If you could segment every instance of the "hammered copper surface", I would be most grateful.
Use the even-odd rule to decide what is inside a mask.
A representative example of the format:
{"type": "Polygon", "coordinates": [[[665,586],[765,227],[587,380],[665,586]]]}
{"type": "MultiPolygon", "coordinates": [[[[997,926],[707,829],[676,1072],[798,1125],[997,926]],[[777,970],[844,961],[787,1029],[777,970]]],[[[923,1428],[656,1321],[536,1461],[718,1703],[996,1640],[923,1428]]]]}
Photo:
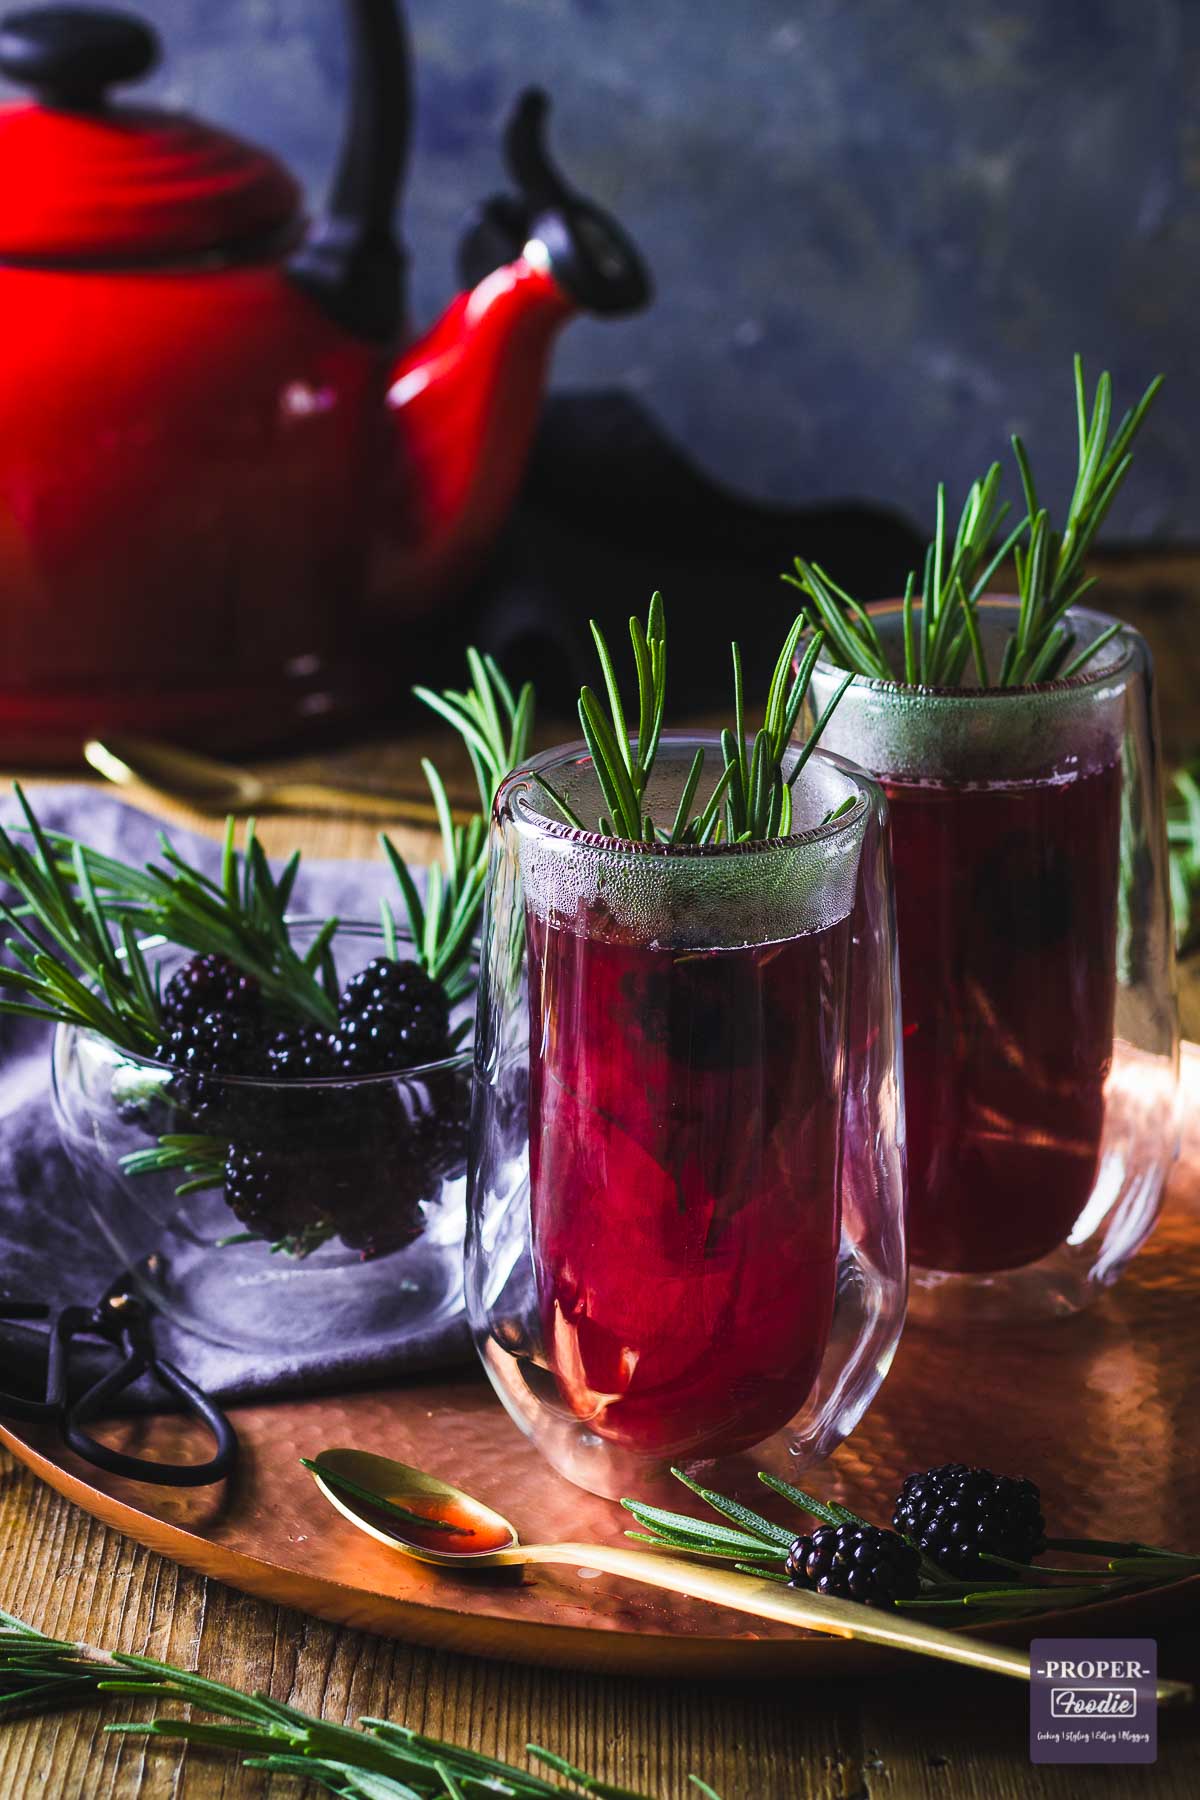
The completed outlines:
{"type": "MultiPolygon", "coordinates": [[[[526,1542],[615,1539],[626,1523],[618,1507],[577,1491],[552,1474],[503,1413],[481,1377],[465,1374],[405,1387],[241,1409],[234,1415],[242,1445],[242,1464],[230,1491],[167,1491],[97,1475],[37,1428],[0,1428],[0,1438],[66,1497],[161,1554],[254,1594],[367,1630],[484,1655],[613,1670],[750,1676],[764,1669],[851,1673],[887,1661],[890,1653],[747,1619],[582,1570],[539,1568],[523,1576],[453,1576],[407,1561],[353,1529],[329,1508],[297,1460],[338,1444],[374,1450],[429,1470],[471,1491],[513,1520],[526,1542]]],[[[894,1369],[865,1423],[809,1485],[883,1523],[904,1474],[953,1457],[1037,1479],[1054,1532],[1130,1537],[1176,1547],[1200,1547],[1200,1436],[1195,1429],[1200,1363],[1200,1052],[1192,1047],[1185,1061],[1190,1126],[1160,1228],[1122,1283],[1080,1318],[1003,1333],[991,1328],[955,1340],[913,1327],[903,1339],[894,1369]]],[[[120,1421],[106,1436],[159,1456],[193,1454],[200,1446],[183,1420],[120,1421]]],[[[1103,1613],[1124,1629],[1197,1613],[1199,1579],[1103,1613]]],[[[1015,1638],[1048,1628],[1045,1620],[988,1634],[1015,1638]]],[[[1098,1628],[1097,1608],[1071,1615],[1085,1631],[1098,1628]]]]}

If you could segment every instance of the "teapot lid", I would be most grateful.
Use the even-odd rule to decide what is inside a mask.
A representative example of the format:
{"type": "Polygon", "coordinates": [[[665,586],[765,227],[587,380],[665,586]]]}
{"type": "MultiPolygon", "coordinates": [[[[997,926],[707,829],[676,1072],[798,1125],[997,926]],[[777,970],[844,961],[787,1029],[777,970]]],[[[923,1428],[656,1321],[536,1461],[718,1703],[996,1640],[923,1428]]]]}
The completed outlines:
{"type": "Polygon", "coordinates": [[[0,107],[0,258],[10,262],[72,266],[136,264],[241,249],[279,232],[298,217],[301,195],[296,181],[274,157],[230,134],[181,114],[108,104],[106,89],[144,76],[158,61],[159,47],[153,30],[130,14],[78,6],[52,6],[0,18],[0,73],[34,91],[35,101],[0,107]]]}

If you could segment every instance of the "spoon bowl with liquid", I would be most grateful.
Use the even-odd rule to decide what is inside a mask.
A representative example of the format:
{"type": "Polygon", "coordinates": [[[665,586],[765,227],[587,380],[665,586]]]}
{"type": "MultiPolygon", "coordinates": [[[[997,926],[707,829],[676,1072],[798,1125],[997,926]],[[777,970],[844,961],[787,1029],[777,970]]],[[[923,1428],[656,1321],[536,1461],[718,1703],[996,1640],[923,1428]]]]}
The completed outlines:
{"type": "MultiPolygon", "coordinates": [[[[608,1574],[795,1627],[890,1646],[1026,1681],[1030,1680],[1030,1653],[912,1620],[899,1611],[880,1609],[783,1585],[777,1581],[623,1545],[574,1543],[523,1545],[513,1524],[484,1503],[430,1474],[382,1456],[350,1448],[331,1448],[304,1462],[325,1498],[348,1522],[389,1549],[425,1564],[461,1572],[529,1565],[564,1565],[608,1574]]],[[[1159,1681],[1156,1692],[1160,1704],[1187,1702],[1192,1692],[1186,1683],[1159,1681]]]]}

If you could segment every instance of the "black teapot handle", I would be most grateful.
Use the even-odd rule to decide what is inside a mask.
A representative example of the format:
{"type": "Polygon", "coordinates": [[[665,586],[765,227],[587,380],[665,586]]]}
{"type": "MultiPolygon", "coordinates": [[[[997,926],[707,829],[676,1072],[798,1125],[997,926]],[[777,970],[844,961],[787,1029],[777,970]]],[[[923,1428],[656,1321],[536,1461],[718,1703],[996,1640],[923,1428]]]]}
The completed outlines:
{"type": "Polygon", "coordinates": [[[544,92],[532,87],[521,94],[507,125],[504,138],[505,161],[518,193],[494,196],[481,207],[467,228],[459,250],[460,275],[473,286],[493,269],[516,258],[531,239],[541,244],[557,281],[579,305],[595,313],[613,315],[637,310],[651,298],[651,280],[643,258],[629,236],[610,214],[572,188],[553,160],[545,140],[550,101],[544,92]]]}
{"type": "Polygon", "coordinates": [[[397,0],[346,0],[345,9],[350,41],[351,96],[343,143],[325,210],[289,264],[290,273],[337,322],[360,337],[387,342],[396,336],[402,324],[404,259],[393,232],[395,200],[407,169],[411,116],[411,82],[408,43],[397,0]]]}

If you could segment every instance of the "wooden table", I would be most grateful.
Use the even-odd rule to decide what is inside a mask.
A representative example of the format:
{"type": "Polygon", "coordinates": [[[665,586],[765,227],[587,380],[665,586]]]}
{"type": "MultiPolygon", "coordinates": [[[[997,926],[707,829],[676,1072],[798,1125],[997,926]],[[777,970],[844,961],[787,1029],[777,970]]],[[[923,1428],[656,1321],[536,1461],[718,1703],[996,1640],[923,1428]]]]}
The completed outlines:
{"type": "MultiPolygon", "coordinates": [[[[181,1570],[124,1540],[63,1501],[5,1456],[0,1462],[0,1605],[53,1633],[153,1655],[343,1721],[376,1713],[519,1761],[526,1740],[539,1741],[609,1779],[668,1800],[684,1800],[688,1771],[701,1773],[726,1800],[916,1800],[969,1796],[973,1800],[1073,1800],[1082,1794],[1190,1800],[1200,1789],[1200,1712],[1163,1718],[1159,1765],[1153,1769],[1031,1769],[1026,1756],[1026,1694],[1020,1686],[911,1665],[898,1678],[763,1687],[653,1683],[496,1665],[371,1638],[256,1601],[181,1570]]],[[[234,1761],[103,1736],[104,1720],[139,1713],[90,1709],[18,1723],[0,1731],[0,1796],[46,1795],[51,1800],[147,1800],[159,1796],[212,1800],[299,1793],[299,1784],[239,1770],[234,1761]]],[[[1134,621],[1150,638],[1158,664],[1166,754],[1175,761],[1200,747],[1200,556],[1109,560],[1096,602],[1134,621]]],[[[412,789],[419,750],[432,748],[443,768],[456,765],[444,738],[410,738],[288,763],[288,770],[412,789]]],[[[363,857],[376,853],[371,830],[340,819],[293,818],[264,820],[263,837],[273,852],[301,844],[309,855],[363,857]]],[[[1166,1672],[1200,1681],[1200,1630],[1162,1641],[1166,1672]]],[[[1200,1038],[1200,959],[1183,973],[1184,1030],[1200,1038]]],[[[408,854],[426,852],[429,840],[401,830],[394,834],[408,854]]],[[[213,830],[185,809],[153,805],[162,815],[213,830]]]]}

